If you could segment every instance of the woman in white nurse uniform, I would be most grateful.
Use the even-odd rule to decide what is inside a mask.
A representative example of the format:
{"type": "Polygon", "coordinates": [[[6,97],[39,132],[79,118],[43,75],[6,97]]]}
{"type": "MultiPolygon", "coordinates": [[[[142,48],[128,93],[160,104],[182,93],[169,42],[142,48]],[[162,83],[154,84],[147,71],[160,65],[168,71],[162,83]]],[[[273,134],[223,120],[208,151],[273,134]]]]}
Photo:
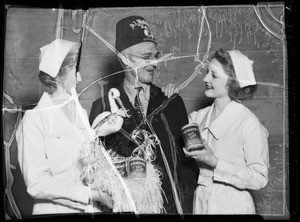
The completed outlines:
{"type": "Polygon", "coordinates": [[[95,136],[95,132],[90,128],[86,111],[79,104],[75,89],[80,74],[76,72],[76,64],[78,56],[78,44],[74,42],[61,39],[57,39],[49,44],[41,48],[39,71],[39,79],[46,88],[48,92],[44,92],[37,106],[32,110],[28,110],[25,114],[23,119],[17,130],[16,136],[18,148],[18,159],[25,183],[27,187],[27,191],[35,200],[33,208],[33,214],[44,214],[77,213],[84,212],[99,211],[98,207],[93,207],[93,201],[97,201],[110,207],[112,206],[112,201],[110,195],[105,191],[100,192],[91,189],[80,180],[80,171],[77,166],[77,162],[82,144],[95,136]]]}
{"type": "MultiPolygon", "coordinates": [[[[204,142],[205,150],[188,152],[184,147],[184,151],[187,156],[195,159],[199,167],[200,171],[198,181],[198,186],[195,191],[193,214],[255,214],[255,206],[249,190],[259,190],[266,186],[268,178],[269,155],[267,138],[268,134],[266,129],[252,112],[240,102],[252,97],[256,87],[256,83],[252,67],[253,61],[250,60],[238,50],[228,51],[221,49],[216,51],[208,67],[208,71],[203,80],[206,86],[205,95],[215,100],[211,106],[192,112],[189,116],[190,123],[195,123],[199,124],[200,133],[204,142]]],[[[164,88],[165,93],[170,95],[175,91],[173,86],[168,86],[164,88]]]]}

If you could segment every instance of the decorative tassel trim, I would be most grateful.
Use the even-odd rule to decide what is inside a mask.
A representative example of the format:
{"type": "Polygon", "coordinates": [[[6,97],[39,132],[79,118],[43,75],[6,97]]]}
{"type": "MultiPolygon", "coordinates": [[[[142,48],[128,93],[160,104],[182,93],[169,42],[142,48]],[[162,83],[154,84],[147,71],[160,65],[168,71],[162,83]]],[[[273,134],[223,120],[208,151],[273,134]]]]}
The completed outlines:
{"type": "MultiPolygon", "coordinates": [[[[112,212],[127,212],[131,211],[129,202],[126,197],[124,189],[117,176],[105,158],[101,150],[103,146],[102,142],[98,139],[93,142],[88,142],[83,145],[78,162],[81,173],[81,180],[92,188],[110,193],[114,202],[112,212]]],[[[162,196],[161,179],[160,180],[161,173],[154,166],[151,162],[147,161],[146,164],[146,173],[145,177],[136,178],[138,177],[123,177],[125,184],[126,184],[135,203],[138,213],[144,214],[161,213],[163,210],[163,200],[162,196]]],[[[114,156],[113,160],[123,158],[114,156]]]]}

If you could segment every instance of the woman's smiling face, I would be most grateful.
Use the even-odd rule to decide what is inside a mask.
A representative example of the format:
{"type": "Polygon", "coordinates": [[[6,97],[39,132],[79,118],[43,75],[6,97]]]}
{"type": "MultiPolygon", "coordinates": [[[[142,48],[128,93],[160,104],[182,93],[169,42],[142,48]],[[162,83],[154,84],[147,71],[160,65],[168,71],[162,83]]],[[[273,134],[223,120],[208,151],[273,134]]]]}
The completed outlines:
{"type": "Polygon", "coordinates": [[[227,84],[228,76],[222,66],[216,59],[212,59],[208,67],[208,72],[204,78],[203,80],[205,83],[206,87],[205,94],[207,97],[214,98],[219,98],[228,97],[228,89],[227,84]]]}
{"type": "Polygon", "coordinates": [[[76,68],[78,56],[78,46],[76,45],[77,46],[73,46],[67,55],[67,57],[65,58],[60,70],[60,75],[57,76],[57,78],[61,84],[62,88],[66,90],[67,93],[71,94],[71,89],[74,88],[76,89],[77,82],[79,82],[81,81],[81,77],[79,72],[76,73],[76,68]]]}

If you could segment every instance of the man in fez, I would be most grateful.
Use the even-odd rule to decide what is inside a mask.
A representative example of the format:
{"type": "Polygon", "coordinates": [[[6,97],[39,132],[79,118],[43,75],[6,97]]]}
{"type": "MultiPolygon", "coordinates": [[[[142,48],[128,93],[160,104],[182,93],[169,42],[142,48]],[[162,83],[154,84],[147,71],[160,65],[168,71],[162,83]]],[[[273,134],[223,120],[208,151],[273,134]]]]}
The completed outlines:
{"type": "MultiPolygon", "coordinates": [[[[150,30],[148,24],[144,18],[139,16],[129,16],[119,21],[116,26],[116,40],[115,47],[118,54],[119,61],[124,70],[124,78],[120,85],[116,87],[120,93],[120,99],[128,112],[128,117],[124,117],[124,122],[121,130],[116,133],[107,136],[103,139],[106,149],[118,156],[127,158],[131,157],[139,145],[131,141],[134,134],[142,143],[146,136],[145,133],[152,138],[156,138],[154,142],[153,154],[153,164],[160,173],[163,202],[163,208],[160,213],[174,214],[191,213],[192,211],[193,194],[196,184],[196,179],[198,175],[198,169],[193,160],[187,158],[184,154],[182,148],[184,146],[181,131],[182,126],[188,123],[188,119],[186,109],[183,100],[178,94],[174,94],[171,98],[166,97],[160,88],[152,84],[159,59],[159,53],[156,40],[150,30]]],[[[91,125],[99,114],[105,111],[110,111],[108,95],[93,102],[89,119],[91,125]]]]}

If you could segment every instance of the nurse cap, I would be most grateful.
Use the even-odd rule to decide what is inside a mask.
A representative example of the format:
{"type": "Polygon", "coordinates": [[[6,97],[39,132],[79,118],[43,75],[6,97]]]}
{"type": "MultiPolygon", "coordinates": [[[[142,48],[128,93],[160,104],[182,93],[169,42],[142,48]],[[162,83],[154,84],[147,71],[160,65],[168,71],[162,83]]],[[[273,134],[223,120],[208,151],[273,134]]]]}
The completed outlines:
{"type": "Polygon", "coordinates": [[[248,59],[248,57],[243,54],[238,50],[230,50],[232,51],[228,51],[232,60],[235,71],[236,76],[238,81],[241,88],[251,85],[256,85],[256,82],[255,77],[253,71],[253,61],[248,59]]]}
{"type": "Polygon", "coordinates": [[[55,78],[57,75],[66,56],[72,47],[78,43],[62,39],[55,39],[55,40],[51,42],[51,43],[40,48],[40,59],[39,70],[44,72],[51,76],[51,77],[55,78]]]}

